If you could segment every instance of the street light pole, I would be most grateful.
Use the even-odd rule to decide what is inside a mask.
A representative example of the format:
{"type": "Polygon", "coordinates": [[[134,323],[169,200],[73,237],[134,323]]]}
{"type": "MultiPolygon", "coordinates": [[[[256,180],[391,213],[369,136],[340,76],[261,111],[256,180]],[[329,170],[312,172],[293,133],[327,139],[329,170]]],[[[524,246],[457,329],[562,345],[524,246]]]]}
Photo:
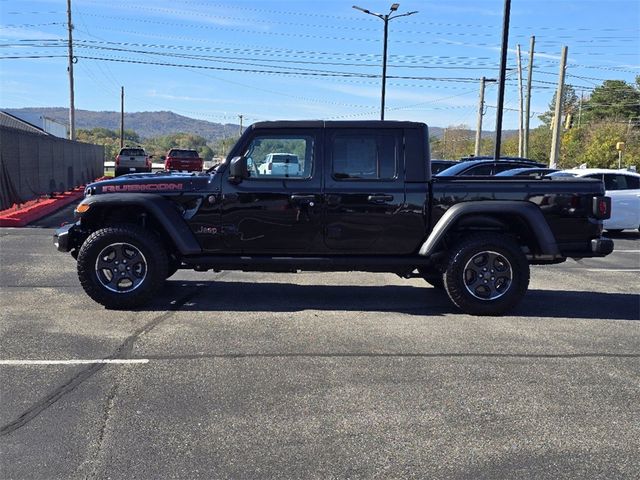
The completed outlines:
{"type": "Polygon", "coordinates": [[[381,97],[381,108],[380,119],[384,121],[385,105],[386,81],[387,58],[388,30],[389,15],[384,15],[384,36],[383,59],[382,86],[381,97]]]}
{"type": "Polygon", "coordinates": [[[399,7],[399,3],[394,3],[390,6],[390,10],[388,14],[379,14],[354,5],[352,8],[356,9],[364,13],[375,16],[384,21],[383,57],[382,83],[381,100],[381,110],[380,119],[384,121],[385,106],[386,84],[387,56],[388,32],[388,22],[393,19],[411,15],[419,12],[414,11],[399,15],[392,16],[393,12],[397,11],[399,7]]]}

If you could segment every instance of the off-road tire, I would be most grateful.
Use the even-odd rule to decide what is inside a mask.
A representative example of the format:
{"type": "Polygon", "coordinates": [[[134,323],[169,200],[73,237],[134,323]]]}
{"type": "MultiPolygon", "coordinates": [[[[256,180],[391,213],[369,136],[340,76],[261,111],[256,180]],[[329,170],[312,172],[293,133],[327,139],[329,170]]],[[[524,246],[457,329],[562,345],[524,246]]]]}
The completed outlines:
{"type": "Polygon", "coordinates": [[[82,245],[78,254],[77,265],[78,276],[83,289],[92,299],[110,309],[131,309],[147,303],[159,289],[167,276],[169,261],[166,251],[160,239],[151,232],[135,225],[127,225],[108,226],[96,231],[89,236],[82,245]],[[116,277],[108,278],[112,266],[115,275],[119,274],[125,277],[120,280],[116,277]],[[126,287],[128,278],[131,283],[130,288],[126,287]],[[126,267],[136,268],[134,273],[126,267]],[[129,258],[129,264],[123,268],[122,264],[126,264],[129,258]],[[124,281],[124,287],[118,283],[124,281]]]}
{"type": "Polygon", "coordinates": [[[529,264],[519,245],[509,237],[499,234],[479,234],[462,240],[452,249],[444,275],[445,290],[453,303],[465,313],[485,316],[500,315],[510,310],[519,303],[527,291],[530,275],[529,264]]]}

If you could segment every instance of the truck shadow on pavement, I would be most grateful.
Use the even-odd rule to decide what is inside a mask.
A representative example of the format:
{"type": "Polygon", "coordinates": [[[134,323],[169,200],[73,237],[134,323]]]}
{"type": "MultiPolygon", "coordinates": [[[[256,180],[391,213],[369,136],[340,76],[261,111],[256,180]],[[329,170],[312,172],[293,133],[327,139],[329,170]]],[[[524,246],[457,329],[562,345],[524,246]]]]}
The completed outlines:
{"type": "MultiPolygon", "coordinates": [[[[193,281],[169,280],[155,301],[140,310],[163,311],[179,302],[181,311],[293,312],[307,310],[353,311],[374,312],[394,312],[422,316],[452,314],[462,314],[449,300],[445,292],[434,288],[409,286],[307,285],[279,283],[255,283],[232,281],[193,281]]],[[[532,289],[515,309],[505,316],[537,318],[566,318],[640,321],[640,296],[636,294],[606,293],[583,291],[560,291],[532,289]]]]}

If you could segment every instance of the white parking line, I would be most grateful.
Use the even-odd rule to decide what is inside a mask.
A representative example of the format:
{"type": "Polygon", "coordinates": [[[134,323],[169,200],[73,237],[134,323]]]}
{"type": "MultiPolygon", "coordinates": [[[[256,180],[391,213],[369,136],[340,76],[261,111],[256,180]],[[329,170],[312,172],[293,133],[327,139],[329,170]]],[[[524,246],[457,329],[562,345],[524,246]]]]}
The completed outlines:
{"type": "Polygon", "coordinates": [[[613,253],[640,253],[640,250],[614,250],[613,253]]]}
{"type": "Polygon", "coordinates": [[[0,360],[0,365],[67,365],[90,364],[144,364],[149,362],[149,359],[73,359],[69,360],[0,360]]]}
{"type": "Polygon", "coordinates": [[[587,271],[598,272],[606,271],[613,272],[640,272],[640,269],[616,269],[596,268],[588,268],[587,271]]]}

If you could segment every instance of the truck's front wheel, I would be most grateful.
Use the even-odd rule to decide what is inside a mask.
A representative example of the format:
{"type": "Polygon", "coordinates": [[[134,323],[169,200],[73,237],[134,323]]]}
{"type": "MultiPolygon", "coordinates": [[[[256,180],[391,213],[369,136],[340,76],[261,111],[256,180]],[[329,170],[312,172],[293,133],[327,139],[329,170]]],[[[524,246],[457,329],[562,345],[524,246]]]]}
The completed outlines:
{"type": "Polygon", "coordinates": [[[529,282],[529,264],[519,245],[506,236],[493,234],[480,234],[463,240],[455,246],[451,254],[444,276],[445,288],[449,297],[456,306],[467,313],[475,315],[500,315],[511,309],[520,302],[527,290],[529,282]]]}
{"type": "Polygon", "coordinates": [[[84,290],[92,299],[108,308],[115,309],[127,309],[142,305],[150,300],[154,294],[162,285],[167,275],[168,261],[167,255],[162,243],[155,235],[135,225],[122,225],[100,229],[90,235],[80,248],[77,266],[79,279],[84,290]]]}

